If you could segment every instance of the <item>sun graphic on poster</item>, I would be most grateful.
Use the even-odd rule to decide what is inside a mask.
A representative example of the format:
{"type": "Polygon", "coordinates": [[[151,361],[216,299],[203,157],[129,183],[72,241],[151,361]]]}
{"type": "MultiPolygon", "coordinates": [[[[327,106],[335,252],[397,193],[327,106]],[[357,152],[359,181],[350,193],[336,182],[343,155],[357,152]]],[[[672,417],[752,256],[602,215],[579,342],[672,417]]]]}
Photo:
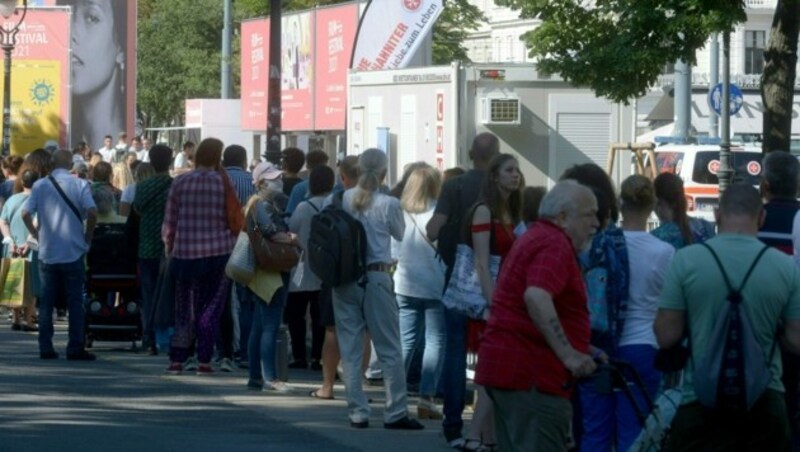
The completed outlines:
{"type": "Polygon", "coordinates": [[[35,80],[30,90],[31,98],[34,104],[40,107],[50,103],[54,96],[54,88],[52,84],[48,83],[44,80],[35,80]]]}

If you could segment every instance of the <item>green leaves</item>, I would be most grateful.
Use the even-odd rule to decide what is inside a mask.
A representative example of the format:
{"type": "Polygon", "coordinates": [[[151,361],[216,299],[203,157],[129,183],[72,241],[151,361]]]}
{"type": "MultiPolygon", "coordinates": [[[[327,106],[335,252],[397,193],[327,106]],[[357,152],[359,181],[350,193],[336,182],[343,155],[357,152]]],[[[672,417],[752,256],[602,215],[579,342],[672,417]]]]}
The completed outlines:
{"type": "Polygon", "coordinates": [[[703,47],[710,33],[731,29],[733,25],[746,19],[743,2],[739,0],[599,0],[592,2],[581,0],[495,0],[498,5],[511,7],[519,11],[522,18],[540,18],[542,25],[522,36],[532,57],[536,58],[541,69],[551,73],[557,73],[573,84],[592,88],[597,94],[623,103],[645,94],[660,74],[663,66],[680,58],[694,64],[696,50],[703,47]]]}

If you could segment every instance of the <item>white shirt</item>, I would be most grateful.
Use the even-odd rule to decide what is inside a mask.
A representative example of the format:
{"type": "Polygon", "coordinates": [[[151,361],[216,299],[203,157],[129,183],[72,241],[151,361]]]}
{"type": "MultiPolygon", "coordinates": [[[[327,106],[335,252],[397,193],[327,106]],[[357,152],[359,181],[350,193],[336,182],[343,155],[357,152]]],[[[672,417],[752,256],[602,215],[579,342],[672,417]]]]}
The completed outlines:
{"type": "Polygon", "coordinates": [[[424,235],[424,227],[433,216],[435,203],[434,202],[426,212],[415,214],[404,212],[405,232],[401,241],[395,243],[395,257],[398,261],[397,269],[394,275],[395,293],[404,296],[432,300],[440,300],[444,289],[445,267],[439,258],[436,251],[424,235]]]}
{"type": "Polygon", "coordinates": [[[143,162],[149,162],[149,150],[143,149],[139,151],[137,151],[137,159],[143,162]]]}
{"type": "Polygon", "coordinates": [[[99,153],[102,157],[104,162],[111,163],[115,152],[114,148],[106,148],[104,147],[98,150],[99,153]]]}
{"type": "Polygon", "coordinates": [[[188,168],[188,160],[186,157],[185,153],[181,151],[178,154],[175,158],[174,163],[174,169],[181,169],[188,168]]]}
{"type": "Polygon", "coordinates": [[[391,238],[402,240],[405,230],[405,223],[399,202],[396,198],[377,192],[372,192],[370,205],[363,212],[357,212],[353,206],[354,194],[362,189],[355,187],[344,192],[343,203],[344,210],[363,223],[367,239],[367,264],[378,263],[392,263],[391,244],[391,238]]]}
{"type": "MultiPolygon", "coordinates": [[[[289,225],[290,231],[298,235],[298,238],[303,248],[308,250],[308,242],[310,235],[311,218],[322,210],[324,198],[319,196],[300,203],[293,213],[289,221],[289,225]]],[[[290,280],[290,292],[295,292],[318,291],[321,289],[321,282],[311,270],[308,261],[307,253],[303,253],[301,263],[293,269],[292,276],[290,280]]]]}
{"type": "Polygon", "coordinates": [[[638,345],[645,344],[657,347],[653,326],[657,311],[660,296],[666,274],[675,252],[672,246],[645,231],[624,231],[629,260],[629,293],[627,313],[619,345],[638,345]]]}

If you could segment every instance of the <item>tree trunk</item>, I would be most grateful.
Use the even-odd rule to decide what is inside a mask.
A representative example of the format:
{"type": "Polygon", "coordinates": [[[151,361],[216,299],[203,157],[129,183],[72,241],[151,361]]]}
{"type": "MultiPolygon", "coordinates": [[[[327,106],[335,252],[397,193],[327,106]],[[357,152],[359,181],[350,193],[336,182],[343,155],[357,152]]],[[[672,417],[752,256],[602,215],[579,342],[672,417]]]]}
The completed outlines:
{"type": "Polygon", "coordinates": [[[794,86],[796,75],[798,40],[798,32],[800,28],[800,0],[779,0],[774,16],[768,44],[765,50],[765,63],[761,81],[761,90],[764,107],[763,122],[763,153],[777,150],[789,151],[790,145],[793,105],[794,86]]]}

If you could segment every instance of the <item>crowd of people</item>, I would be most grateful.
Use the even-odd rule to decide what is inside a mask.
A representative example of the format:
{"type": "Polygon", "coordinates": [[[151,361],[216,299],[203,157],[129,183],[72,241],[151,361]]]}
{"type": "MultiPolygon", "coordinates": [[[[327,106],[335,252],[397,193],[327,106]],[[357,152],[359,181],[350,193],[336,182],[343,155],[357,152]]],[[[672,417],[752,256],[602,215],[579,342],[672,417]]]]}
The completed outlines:
{"type": "Polygon", "coordinates": [[[388,156],[373,148],[329,166],[326,152],[286,148],[280,164],[261,162],[249,168],[247,149],[208,137],[196,146],[188,141],[176,155],[170,147],[119,134],[117,146],[109,135],[96,153],[82,142],[73,152],[40,150],[4,159],[0,224],[6,257],[27,257],[32,270],[32,300],[14,310],[12,328],[38,332],[41,359],[58,359],[53,340],[53,313],[69,310],[68,360],[94,360],[85,343],[85,260],[97,223],[134,223],[144,346],[153,355],[166,354],[168,374],[230,372],[237,366],[248,369],[247,390],[291,392],[275,364],[282,323],[289,327],[291,367],[322,371],[321,384],[309,396],[331,401],[337,373],[344,385],[351,428],[368,428],[371,407],[362,385],[379,373],[386,393],[383,424],[386,429],[416,430],[424,428],[410,413],[409,393],[417,396],[416,413],[420,419],[441,419],[446,444],[460,450],[630,450],[643,432],[639,409],[666,387],[667,373],[658,355],[688,342],[688,363],[677,388],[683,394],[667,443],[668,450],[724,450],[728,448],[789,450],[790,432],[796,431],[800,340],[800,272],[790,255],[800,255],[800,204],[797,200],[800,164],[792,154],[774,151],[764,158],[761,189],[734,183],[720,196],[717,225],[688,216],[682,180],[674,174],[628,177],[617,187],[605,171],[593,163],[572,166],[551,189],[527,187],[516,156],[501,153],[498,137],[486,132],[475,137],[469,155],[473,168],[440,171],[421,161],[407,166],[396,186],[387,187],[388,156]],[[231,281],[224,271],[241,231],[307,250],[313,216],[334,204],[362,223],[366,237],[366,278],[331,288],[312,272],[306,252],[291,273],[258,269],[248,285],[231,281]],[[709,352],[716,317],[726,302],[728,275],[737,286],[772,375],[767,388],[746,412],[721,412],[699,403],[693,383],[692,370],[709,352]],[[477,317],[441,303],[464,244],[472,251],[471,265],[485,306],[477,317]],[[641,381],[629,393],[599,390],[598,367],[626,362],[641,381]],[[468,354],[477,356],[472,420],[465,426],[468,354]]]}

